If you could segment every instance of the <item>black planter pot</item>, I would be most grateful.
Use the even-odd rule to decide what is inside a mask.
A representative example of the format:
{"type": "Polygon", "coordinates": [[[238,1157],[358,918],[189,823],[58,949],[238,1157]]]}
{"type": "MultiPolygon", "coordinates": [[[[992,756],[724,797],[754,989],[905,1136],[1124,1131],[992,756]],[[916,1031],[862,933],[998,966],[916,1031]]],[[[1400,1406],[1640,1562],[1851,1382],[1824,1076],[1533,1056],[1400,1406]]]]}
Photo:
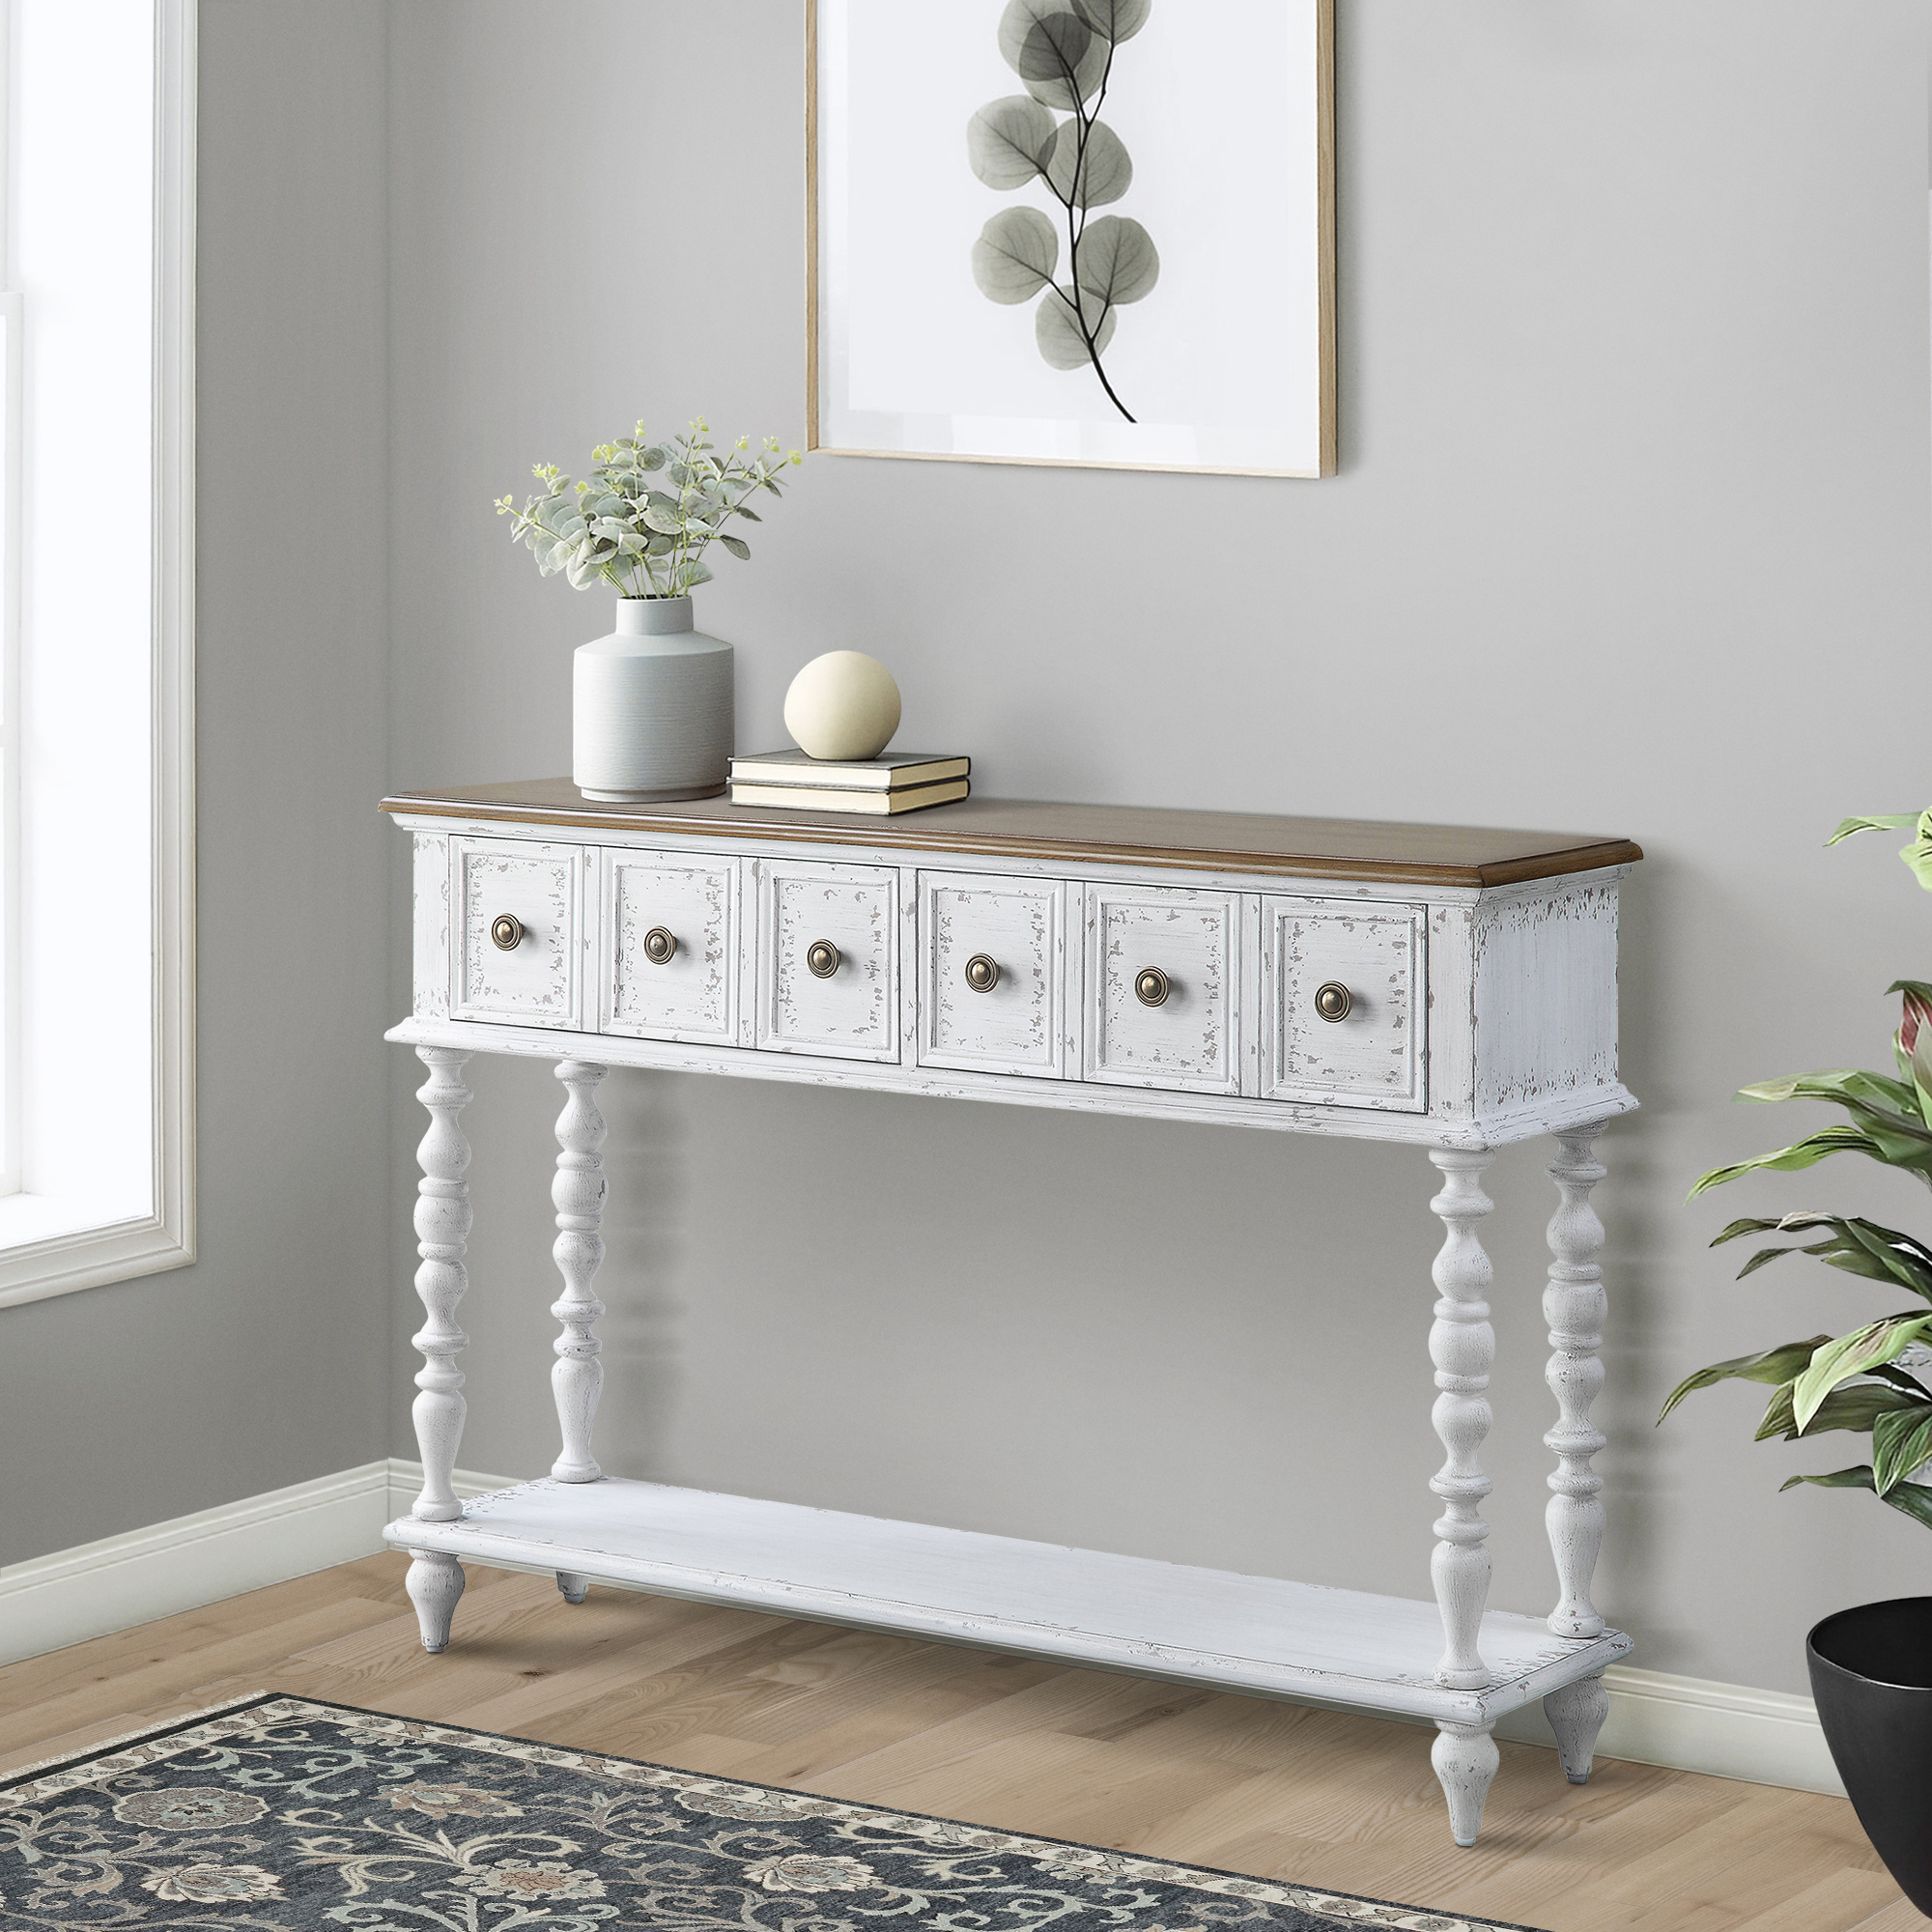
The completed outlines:
{"type": "Polygon", "coordinates": [[[1861,1824],[1901,1889],[1920,1911],[1932,1917],[1932,1596],[1868,1604],[1829,1616],[1810,1632],[1806,1645],[1808,1667],[1822,1727],[1861,1824]]]}

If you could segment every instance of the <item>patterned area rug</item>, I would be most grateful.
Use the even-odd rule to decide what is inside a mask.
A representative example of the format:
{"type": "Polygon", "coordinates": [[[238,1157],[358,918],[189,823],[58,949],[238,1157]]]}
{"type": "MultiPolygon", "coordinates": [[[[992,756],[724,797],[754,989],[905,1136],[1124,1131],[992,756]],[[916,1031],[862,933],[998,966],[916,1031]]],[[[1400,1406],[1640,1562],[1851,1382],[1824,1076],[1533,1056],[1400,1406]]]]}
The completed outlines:
{"type": "Polygon", "coordinates": [[[365,1932],[598,1932],[601,1927],[667,1927],[681,1932],[1306,1932],[1342,1923],[1406,1932],[1470,1932],[1491,1922],[682,1772],[659,1766],[268,1693],[0,1779],[0,1924],[9,1932],[85,1932],[94,1927],[365,1928],[365,1932]]]}

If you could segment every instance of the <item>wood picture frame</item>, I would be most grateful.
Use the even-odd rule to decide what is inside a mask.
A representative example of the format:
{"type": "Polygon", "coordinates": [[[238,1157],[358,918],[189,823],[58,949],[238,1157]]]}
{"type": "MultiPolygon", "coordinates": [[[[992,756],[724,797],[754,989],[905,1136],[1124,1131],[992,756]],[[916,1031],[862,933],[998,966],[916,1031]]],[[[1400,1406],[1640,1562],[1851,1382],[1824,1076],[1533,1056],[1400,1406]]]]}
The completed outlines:
{"type": "Polygon", "coordinates": [[[811,450],[861,456],[1317,478],[1337,470],[1333,0],[986,0],[911,13],[890,0],[807,0],[807,443],[811,450]],[[1199,108],[1212,93],[1215,141],[1201,140],[1199,108]],[[1139,174],[1117,120],[1147,157],[1139,174]],[[1253,129],[1244,149],[1228,128],[1253,129]]]}

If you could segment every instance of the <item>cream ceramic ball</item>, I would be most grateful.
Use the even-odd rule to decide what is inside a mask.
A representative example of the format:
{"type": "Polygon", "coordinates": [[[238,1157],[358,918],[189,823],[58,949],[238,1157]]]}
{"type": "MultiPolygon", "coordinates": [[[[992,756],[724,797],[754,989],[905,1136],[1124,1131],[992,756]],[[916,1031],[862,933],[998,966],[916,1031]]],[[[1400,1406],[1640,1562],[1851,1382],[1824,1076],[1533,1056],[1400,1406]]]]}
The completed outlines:
{"type": "Polygon", "coordinates": [[[789,687],[783,709],[784,724],[797,744],[810,758],[859,760],[877,757],[888,746],[901,720],[899,688],[884,666],[870,656],[851,650],[838,650],[820,656],[802,668],[789,687]]]}

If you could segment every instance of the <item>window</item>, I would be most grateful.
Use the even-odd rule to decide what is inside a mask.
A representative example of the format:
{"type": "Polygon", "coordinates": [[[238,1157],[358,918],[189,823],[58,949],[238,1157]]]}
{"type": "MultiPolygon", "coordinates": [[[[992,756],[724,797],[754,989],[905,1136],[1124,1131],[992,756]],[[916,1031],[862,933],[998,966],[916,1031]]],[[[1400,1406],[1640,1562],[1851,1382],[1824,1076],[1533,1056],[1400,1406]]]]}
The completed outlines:
{"type": "Polygon", "coordinates": [[[0,570],[0,1302],[25,1301],[192,1260],[192,347],[194,0],[4,0],[5,251],[0,570]]]}

